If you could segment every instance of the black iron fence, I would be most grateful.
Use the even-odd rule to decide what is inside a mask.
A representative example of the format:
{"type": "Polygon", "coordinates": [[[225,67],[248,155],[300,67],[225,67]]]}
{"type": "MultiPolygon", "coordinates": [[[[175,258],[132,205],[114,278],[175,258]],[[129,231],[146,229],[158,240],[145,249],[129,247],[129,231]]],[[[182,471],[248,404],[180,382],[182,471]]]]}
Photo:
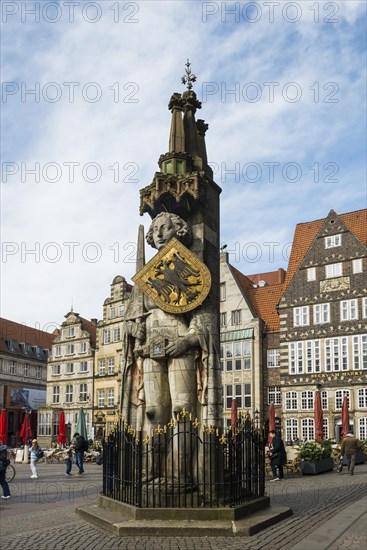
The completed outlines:
{"type": "Polygon", "coordinates": [[[240,418],[234,431],[204,425],[183,412],[178,418],[162,428],[160,426],[149,435],[144,436],[142,432],[136,432],[122,420],[104,440],[103,451],[103,496],[138,507],[206,507],[210,508],[227,506],[232,507],[264,496],[265,482],[265,455],[263,434],[253,424],[250,419],[240,418]]]}

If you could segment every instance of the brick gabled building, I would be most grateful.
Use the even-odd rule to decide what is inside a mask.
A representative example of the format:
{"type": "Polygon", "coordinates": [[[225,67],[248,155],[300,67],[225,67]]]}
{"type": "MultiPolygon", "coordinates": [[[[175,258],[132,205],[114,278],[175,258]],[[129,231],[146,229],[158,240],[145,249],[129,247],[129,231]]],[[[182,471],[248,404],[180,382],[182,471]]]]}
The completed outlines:
{"type": "Polygon", "coordinates": [[[363,439],[367,438],[367,218],[367,209],[340,215],[331,210],[327,218],[297,225],[282,296],[278,308],[280,320],[280,355],[283,420],[283,434],[286,439],[303,438],[314,439],[313,407],[314,393],[317,388],[321,389],[324,414],[324,437],[339,439],[341,424],[341,408],[343,396],[348,395],[351,424],[357,436],[363,439]]]}

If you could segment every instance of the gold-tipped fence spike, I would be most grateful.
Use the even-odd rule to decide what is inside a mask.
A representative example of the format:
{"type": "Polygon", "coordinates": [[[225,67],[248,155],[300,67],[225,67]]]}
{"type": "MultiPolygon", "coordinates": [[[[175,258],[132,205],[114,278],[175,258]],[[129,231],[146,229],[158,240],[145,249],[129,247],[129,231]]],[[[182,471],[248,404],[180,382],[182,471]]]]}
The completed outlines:
{"type": "Polygon", "coordinates": [[[178,412],[176,416],[177,421],[181,420],[180,419],[180,413],[178,412]]]}
{"type": "Polygon", "coordinates": [[[207,429],[207,427],[203,422],[202,425],[201,425],[203,433],[205,433],[207,429]]]}
{"type": "Polygon", "coordinates": [[[189,420],[192,421],[192,414],[190,411],[189,416],[189,420]]]}
{"type": "Polygon", "coordinates": [[[217,426],[216,431],[216,435],[218,438],[219,434],[219,429],[217,426]]]}
{"type": "Polygon", "coordinates": [[[228,441],[227,438],[226,439],[224,432],[219,440],[219,442],[223,445],[227,444],[228,441]]]}
{"type": "Polygon", "coordinates": [[[199,420],[197,419],[199,418],[195,418],[195,421],[193,423],[193,427],[198,428],[200,424],[199,420]]]}
{"type": "Polygon", "coordinates": [[[207,430],[209,434],[215,433],[214,432],[214,427],[211,425],[209,425],[208,430],[207,430]]]}
{"type": "Polygon", "coordinates": [[[160,424],[158,424],[158,425],[155,431],[156,431],[157,434],[159,434],[163,433],[163,428],[160,427],[160,424]]]}
{"type": "Polygon", "coordinates": [[[171,418],[170,423],[169,421],[168,425],[170,428],[174,428],[175,426],[175,422],[173,418],[171,418]]]}
{"type": "Polygon", "coordinates": [[[147,434],[143,441],[144,444],[147,445],[148,445],[148,444],[150,440],[150,438],[148,434],[147,434]]]}

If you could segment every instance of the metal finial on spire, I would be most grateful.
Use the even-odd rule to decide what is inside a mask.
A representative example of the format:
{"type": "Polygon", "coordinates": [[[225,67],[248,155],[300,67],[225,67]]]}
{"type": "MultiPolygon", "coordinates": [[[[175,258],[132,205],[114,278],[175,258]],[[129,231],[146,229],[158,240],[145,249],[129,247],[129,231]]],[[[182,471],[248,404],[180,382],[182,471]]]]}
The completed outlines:
{"type": "Polygon", "coordinates": [[[188,90],[191,90],[193,86],[192,83],[196,82],[196,76],[192,73],[191,72],[191,64],[187,58],[187,63],[185,64],[186,70],[185,68],[186,73],[187,74],[182,77],[182,83],[186,86],[188,90]]]}

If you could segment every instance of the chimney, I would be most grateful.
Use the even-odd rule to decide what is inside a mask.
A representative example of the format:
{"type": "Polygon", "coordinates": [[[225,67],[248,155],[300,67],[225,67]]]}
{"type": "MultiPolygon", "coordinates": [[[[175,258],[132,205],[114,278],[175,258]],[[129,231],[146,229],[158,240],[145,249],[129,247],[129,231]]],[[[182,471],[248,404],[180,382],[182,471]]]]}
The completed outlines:
{"type": "Polygon", "coordinates": [[[96,318],[92,318],[91,321],[96,327],[97,325],[98,320],[96,318]]]}
{"type": "Polygon", "coordinates": [[[278,268],[278,272],[277,281],[278,284],[283,283],[285,280],[286,275],[286,271],[282,268],[278,268]]]}

